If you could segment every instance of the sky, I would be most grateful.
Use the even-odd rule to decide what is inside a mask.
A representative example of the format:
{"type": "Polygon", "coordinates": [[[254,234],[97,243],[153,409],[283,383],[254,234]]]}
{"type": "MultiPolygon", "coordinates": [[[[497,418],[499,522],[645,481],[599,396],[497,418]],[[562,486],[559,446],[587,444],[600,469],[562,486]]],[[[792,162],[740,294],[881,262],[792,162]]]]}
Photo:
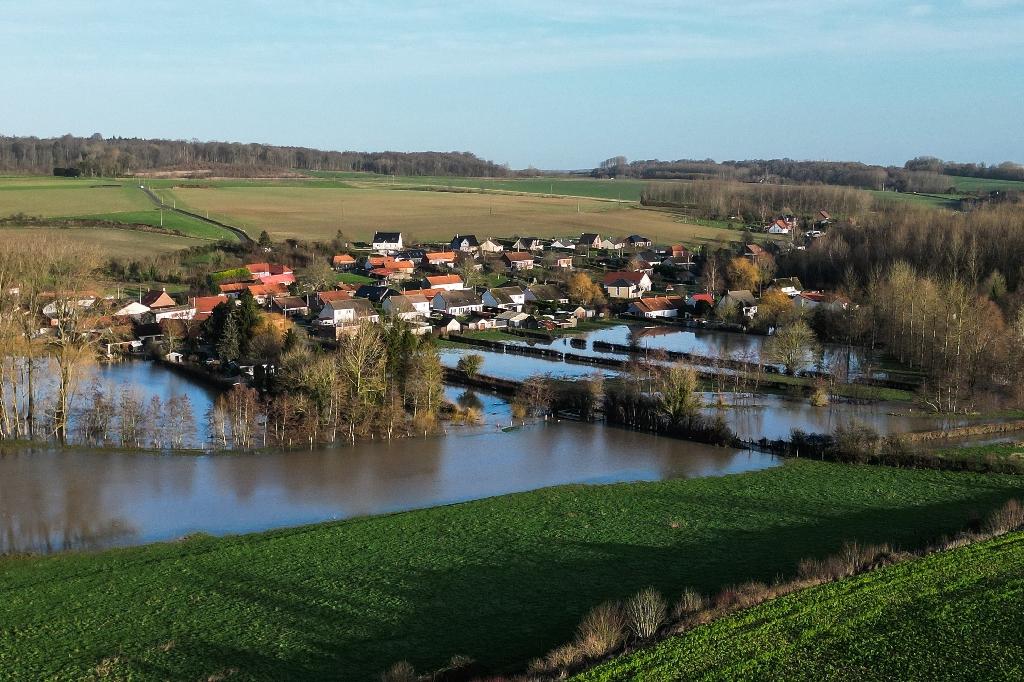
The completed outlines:
{"type": "Polygon", "coordinates": [[[893,0],[511,0],[221,1],[198,3],[180,1],[0,0],[0,134],[49,136],[65,134],[259,142],[343,150],[460,150],[517,168],[585,169],[617,154],[632,159],[712,159],[789,158],[900,164],[918,154],[970,162],[1024,161],[1024,0],[954,0],[904,3],[893,0]]]}

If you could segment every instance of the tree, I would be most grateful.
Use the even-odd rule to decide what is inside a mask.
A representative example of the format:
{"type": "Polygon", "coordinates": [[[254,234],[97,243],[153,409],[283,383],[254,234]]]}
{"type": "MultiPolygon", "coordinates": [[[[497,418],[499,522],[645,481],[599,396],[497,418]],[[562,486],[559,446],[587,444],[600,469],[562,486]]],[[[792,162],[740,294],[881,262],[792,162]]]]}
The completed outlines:
{"type": "Polygon", "coordinates": [[[757,321],[764,325],[777,327],[790,321],[795,311],[795,307],[791,298],[777,289],[772,289],[764,294],[758,303],[757,321]]]}
{"type": "Polygon", "coordinates": [[[572,275],[569,281],[569,296],[572,301],[578,304],[586,306],[599,305],[604,303],[606,299],[603,289],[585,273],[580,272],[572,275]]]}
{"type": "Polygon", "coordinates": [[[272,242],[271,238],[269,234],[266,230],[262,230],[258,238],[258,244],[261,248],[268,249],[272,246],[272,242]]]}
{"type": "Polygon", "coordinates": [[[457,364],[457,369],[464,372],[469,378],[475,377],[478,373],[484,361],[484,357],[479,354],[466,354],[461,357],[457,364]]]}
{"type": "Polygon", "coordinates": [[[701,406],[701,400],[697,391],[698,387],[698,379],[694,369],[682,363],[673,363],[663,375],[658,383],[658,398],[660,410],[668,419],[672,426],[677,426],[690,420],[698,414],[701,406]]]}
{"type": "Polygon", "coordinates": [[[236,360],[240,357],[241,341],[241,334],[237,320],[237,316],[233,312],[226,319],[220,339],[217,345],[217,353],[220,360],[225,363],[236,360]]]}
{"type": "Polygon", "coordinates": [[[747,290],[754,291],[761,280],[761,272],[756,264],[749,259],[741,257],[736,257],[731,260],[726,268],[726,274],[731,290],[747,290]]]}
{"type": "Polygon", "coordinates": [[[766,342],[766,354],[769,359],[784,366],[787,373],[791,375],[807,362],[808,356],[815,352],[818,347],[817,337],[804,320],[798,320],[782,328],[766,342]]]}

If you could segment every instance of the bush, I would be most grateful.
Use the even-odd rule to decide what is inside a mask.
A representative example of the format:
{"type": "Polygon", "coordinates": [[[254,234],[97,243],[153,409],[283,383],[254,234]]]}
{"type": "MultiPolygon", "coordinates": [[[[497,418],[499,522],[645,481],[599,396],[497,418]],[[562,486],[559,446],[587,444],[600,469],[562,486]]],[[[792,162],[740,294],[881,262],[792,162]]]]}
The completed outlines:
{"type": "Polygon", "coordinates": [[[1018,500],[1010,500],[1001,508],[995,512],[989,517],[985,526],[985,530],[990,533],[997,535],[1013,531],[1024,526],[1024,506],[1018,500]]]}
{"type": "Polygon", "coordinates": [[[687,589],[682,593],[673,610],[673,618],[679,619],[685,616],[700,612],[705,609],[707,605],[707,601],[705,597],[699,593],[691,589],[687,589]]]}
{"type": "Polygon", "coordinates": [[[601,657],[619,647],[623,642],[625,637],[626,621],[620,604],[616,602],[606,602],[591,610],[579,625],[578,630],[578,643],[582,651],[587,655],[593,658],[601,657]]]}
{"type": "Polygon", "coordinates": [[[667,615],[667,605],[662,595],[652,588],[647,588],[639,592],[626,602],[625,611],[629,627],[636,637],[640,639],[646,639],[653,636],[664,622],[667,615]]]}
{"type": "Polygon", "coordinates": [[[417,678],[414,667],[408,662],[404,660],[393,665],[385,672],[380,676],[381,682],[415,682],[417,678]]]}

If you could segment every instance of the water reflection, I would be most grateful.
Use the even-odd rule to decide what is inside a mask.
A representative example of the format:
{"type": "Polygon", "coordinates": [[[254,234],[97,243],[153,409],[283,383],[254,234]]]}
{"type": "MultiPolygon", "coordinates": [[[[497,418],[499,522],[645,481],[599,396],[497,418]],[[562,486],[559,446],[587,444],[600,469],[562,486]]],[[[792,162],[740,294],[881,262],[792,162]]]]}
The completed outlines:
{"type": "MultiPolygon", "coordinates": [[[[492,411],[492,423],[473,429],[456,430],[446,437],[368,443],[303,452],[188,456],[80,450],[70,451],[45,450],[0,456],[0,552],[47,552],[80,547],[102,547],[171,539],[199,531],[217,534],[236,533],[436,505],[568,483],[597,483],[722,475],[772,466],[776,461],[768,455],[716,448],[590,424],[543,423],[506,432],[499,429],[501,414],[492,411]]],[[[495,399],[478,393],[486,412],[495,399]]]]}

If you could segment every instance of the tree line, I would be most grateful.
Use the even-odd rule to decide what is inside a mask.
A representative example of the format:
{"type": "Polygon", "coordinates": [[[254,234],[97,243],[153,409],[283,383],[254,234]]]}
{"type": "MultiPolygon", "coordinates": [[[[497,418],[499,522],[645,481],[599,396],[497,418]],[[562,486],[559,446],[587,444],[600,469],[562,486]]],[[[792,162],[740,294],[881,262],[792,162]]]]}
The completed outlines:
{"type": "Polygon", "coordinates": [[[384,174],[503,177],[509,174],[508,168],[480,158],[469,152],[391,152],[331,151],[308,148],[253,143],[105,137],[95,134],[89,137],[67,135],[51,138],[0,136],[0,171],[48,174],[60,168],[60,175],[69,175],[68,168],[87,176],[115,176],[164,169],[211,169],[222,175],[244,176],[291,169],[312,171],[365,172],[384,174]]]}

